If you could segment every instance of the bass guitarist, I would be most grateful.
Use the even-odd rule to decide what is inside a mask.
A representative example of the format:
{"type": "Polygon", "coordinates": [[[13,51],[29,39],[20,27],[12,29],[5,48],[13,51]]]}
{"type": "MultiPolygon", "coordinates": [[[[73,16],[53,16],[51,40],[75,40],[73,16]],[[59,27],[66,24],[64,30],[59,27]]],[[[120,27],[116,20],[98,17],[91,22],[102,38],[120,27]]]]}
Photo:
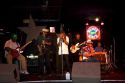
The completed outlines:
{"type": "Polygon", "coordinates": [[[9,64],[12,64],[13,59],[15,59],[19,60],[21,68],[20,66],[20,73],[27,74],[29,74],[27,70],[27,64],[26,59],[23,55],[18,52],[20,51],[17,51],[17,48],[21,47],[20,46],[18,42],[17,41],[17,34],[12,34],[10,39],[6,41],[4,46],[5,52],[5,56],[7,60],[8,65],[9,64]]]}

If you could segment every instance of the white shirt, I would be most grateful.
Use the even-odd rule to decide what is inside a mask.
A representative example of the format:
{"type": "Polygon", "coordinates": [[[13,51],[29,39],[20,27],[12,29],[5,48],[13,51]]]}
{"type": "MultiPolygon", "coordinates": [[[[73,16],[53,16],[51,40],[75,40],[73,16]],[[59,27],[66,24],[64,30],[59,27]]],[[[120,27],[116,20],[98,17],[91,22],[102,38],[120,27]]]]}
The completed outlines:
{"type": "Polygon", "coordinates": [[[11,48],[12,49],[16,49],[21,46],[16,42],[13,42],[11,39],[7,41],[6,40],[4,48],[7,47],[11,48]]]}
{"type": "MultiPolygon", "coordinates": [[[[61,43],[62,44],[58,46],[58,55],[66,54],[70,54],[69,53],[68,45],[63,42],[61,42],[60,41],[60,38],[58,36],[57,41],[57,45],[59,42],[61,43]]],[[[69,38],[70,37],[66,36],[66,40],[69,44],[69,38]]]]}
{"type": "MultiPolygon", "coordinates": [[[[16,49],[21,46],[18,44],[20,43],[14,42],[10,39],[11,40],[6,41],[4,46],[5,47],[3,48],[8,47],[12,49],[16,49]]],[[[5,49],[5,58],[8,54],[8,53],[5,49]]]]}

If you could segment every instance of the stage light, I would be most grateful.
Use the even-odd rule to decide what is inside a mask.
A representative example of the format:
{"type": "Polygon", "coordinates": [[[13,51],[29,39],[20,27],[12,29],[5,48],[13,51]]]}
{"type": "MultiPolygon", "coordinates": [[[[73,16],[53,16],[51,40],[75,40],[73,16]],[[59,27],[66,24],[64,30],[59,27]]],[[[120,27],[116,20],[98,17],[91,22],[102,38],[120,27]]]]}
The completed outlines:
{"type": "Polygon", "coordinates": [[[87,22],[85,25],[89,25],[87,22]]]}
{"type": "Polygon", "coordinates": [[[55,33],[55,27],[50,27],[50,33],[55,33]]]}
{"type": "Polygon", "coordinates": [[[104,25],[104,22],[101,22],[101,25],[104,25]]]}
{"type": "Polygon", "coordinates": [[[96,16],[95,21],[98,22],[99,20],[98,16],[97,18],[96,16]]]}

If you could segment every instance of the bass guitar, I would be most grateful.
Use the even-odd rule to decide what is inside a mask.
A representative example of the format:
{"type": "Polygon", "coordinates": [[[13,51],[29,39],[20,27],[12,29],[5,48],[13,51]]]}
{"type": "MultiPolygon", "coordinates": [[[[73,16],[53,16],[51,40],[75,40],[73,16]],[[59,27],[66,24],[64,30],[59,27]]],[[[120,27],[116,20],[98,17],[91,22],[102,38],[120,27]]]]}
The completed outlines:
{"type": "Polygon", "coordinates": [[[11,52],[10,52],[13,57],[14,58],[19,56],[21,52],[22,53],[24,52],[22,50],[33,41],[30,41],[26,43],[26,44],[19,48],[19,47],[16,49],[12,49],[11,52]]]}
{"type": "Polygon", "coordinates": [[[80,45],[81,46],[85,44],[87,43],[85,42],[81,43],[78,43],[70,47],[71,54],[72,53],[74,53],[80,49],[80,45]]]}

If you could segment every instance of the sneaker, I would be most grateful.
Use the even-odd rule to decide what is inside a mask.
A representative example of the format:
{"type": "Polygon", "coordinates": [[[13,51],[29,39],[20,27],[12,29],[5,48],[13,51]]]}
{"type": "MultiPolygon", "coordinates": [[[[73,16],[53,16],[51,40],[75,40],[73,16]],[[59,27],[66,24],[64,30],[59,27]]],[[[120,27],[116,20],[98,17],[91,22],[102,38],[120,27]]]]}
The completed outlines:
{"type": "Polygon", "coordinates": [[[29,74],[29,72],[27,71],[25,71],[24,74],[29,74]]]}
{"type": "Polygon", "coordinates": [[[24,71],[20,71],[21,75],[22,74],[26,73],[24,71]]]}

